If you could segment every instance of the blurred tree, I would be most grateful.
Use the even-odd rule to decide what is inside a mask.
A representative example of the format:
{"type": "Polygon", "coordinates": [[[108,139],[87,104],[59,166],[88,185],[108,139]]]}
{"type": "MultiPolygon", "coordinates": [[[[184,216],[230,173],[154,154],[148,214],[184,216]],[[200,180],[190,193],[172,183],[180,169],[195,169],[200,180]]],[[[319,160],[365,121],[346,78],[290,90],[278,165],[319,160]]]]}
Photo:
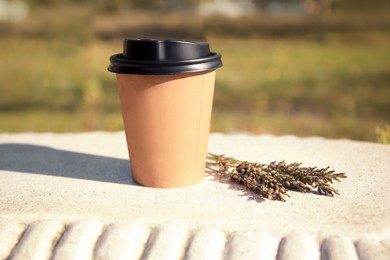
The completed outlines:
{"type": "Polygon", "coordinates": [[[53,5],[57,4],[60,0],[26,0],[26,3],[30,5],[31,6],[42,6],[53,5]]]}
{"type": "Polygon", "coordinates": [[[103,1],[102,5],[104,10],[107,11],[112,12],[116,12],[122,9],[128,7],[126,6],[130,4],[131,1],[121,0],[112,0],[110,1],[103,1]]]}
{"type": "Polygon", "coordinates": [[[268,0],[255,0],[253,1],[256,6],[258,10],[265,10],[268,3],[268,0]]]}
{"type": "Polygon", "coordinates": [[[390,1],[388,0],[369,0],[371,1],[363,0],[335,0],[334,3],[334,10],[340,11],[343,12],[353,12],[357,11],[360,12],[381,11],[386,11],[390,9],[390,1]]]}
{"type": "Polygon", "coordinates": [[[69,4],[75,3],[82,4],[103,4],[109,6],[133,6],[136,8],[154,8],[162,6],[171,5],[177,6],[178,5],[182,5],[193,6],[197,4],[203,0],[167,0],[169,1],[163,0],[24,0],[28,3],[34,5],[42,5],[42,6],[46,5],[69,4]]]}
{"type": "MultiPolygon", "coordinates": [[[[132,5],[139,8],[152,8],[164,5],[168,3],[177,5],[178,3],[182,3],[186,5],[193,6],[201,2],[203,2],[206,0],[167,0],[169,1],[161,0],[25,0],[28,4],[35,5],[43,5],[64,4],[68,3],[105,4],[109,5],[111,1],[114,5],[132,5]]],[[[384,9],[382,8],[390,9],[390,0],[369,0],[371,1],[363,0],[334,0],[335,6],[337,9],[344,10],[365,10],[384,9]]],[[[273,0],[252,0],[255,4],[259,6],[263,6],[273,0]]],[[[321,0],[312,0],[315,2],[321,2],[321,0]]],[[[282,0],[285,1],[291,1],[289,0],[282,0]]]]}

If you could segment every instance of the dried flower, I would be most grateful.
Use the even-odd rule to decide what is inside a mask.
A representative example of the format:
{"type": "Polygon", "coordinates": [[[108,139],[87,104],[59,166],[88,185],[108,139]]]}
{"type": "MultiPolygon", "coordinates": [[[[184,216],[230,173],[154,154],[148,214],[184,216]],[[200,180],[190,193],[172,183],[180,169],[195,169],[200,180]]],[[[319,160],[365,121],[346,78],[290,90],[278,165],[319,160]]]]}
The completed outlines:
{"type": "Polygon", "coordinates": [[[288,164],[284,161],[265,164],[242,161],[222,155],[217,155],[209,153],[207,156],[206,168],[210,170],[211,172],[227,178],[231,181],[241,184],[256,193],[260,194],[269,199],[276,199],[285,201],[288,196],[287,191],[292,190],[303,192],[307,192],[313,189],[317,189],[318,193],[330,196],[340,193],[334,188],[329,185],[336,179],[338,182],[340,178],[346,178],[345,173],[336,173],[328,168],[330,167],[320,169],[313,167],[302,167],[300,163],[296,163],[288,164]]]}

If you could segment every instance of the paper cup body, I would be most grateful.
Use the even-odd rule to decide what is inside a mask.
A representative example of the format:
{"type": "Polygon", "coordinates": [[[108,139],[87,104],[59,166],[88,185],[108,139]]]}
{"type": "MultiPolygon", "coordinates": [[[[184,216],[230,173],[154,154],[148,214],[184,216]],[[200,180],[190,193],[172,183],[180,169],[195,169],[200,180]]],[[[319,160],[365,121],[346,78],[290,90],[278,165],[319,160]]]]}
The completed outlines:
{"type": "Polygon", "coordinates": [[[187,186],[201,181],[205,173],[205,163],[210,125],[215,76],[215,71],[210,71],[172,75],[151,75],[117,74],[117,80],[121,106],[133,178],[139,184],[150,187],[169,188],[187,186]]]}

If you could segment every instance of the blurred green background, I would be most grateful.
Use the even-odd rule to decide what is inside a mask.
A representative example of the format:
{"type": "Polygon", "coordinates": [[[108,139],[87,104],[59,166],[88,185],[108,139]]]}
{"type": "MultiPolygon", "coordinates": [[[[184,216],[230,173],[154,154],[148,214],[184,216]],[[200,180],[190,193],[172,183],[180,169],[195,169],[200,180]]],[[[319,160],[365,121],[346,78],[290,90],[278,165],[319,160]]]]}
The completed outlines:
{"type": "Polygon", "coordinates": [[[184,1],[108,0],[0,0],[0,132],[44,132],[93,131],[97,130],[114,131],[123,129],[114,73],[107,72],[110,55],[121,52],[123,38],[166,38],[196,40],[208,40],[212,50],[222,53],[224,67],[218,70],[211,127],[211,132],[228,132],[268,133],[277,135],[318,136],[380,142],[385,143],[390,141],[390,12],[390,0],[365,1],[361,0],[222,0],[216,1],[188,0],[184,1]]]}

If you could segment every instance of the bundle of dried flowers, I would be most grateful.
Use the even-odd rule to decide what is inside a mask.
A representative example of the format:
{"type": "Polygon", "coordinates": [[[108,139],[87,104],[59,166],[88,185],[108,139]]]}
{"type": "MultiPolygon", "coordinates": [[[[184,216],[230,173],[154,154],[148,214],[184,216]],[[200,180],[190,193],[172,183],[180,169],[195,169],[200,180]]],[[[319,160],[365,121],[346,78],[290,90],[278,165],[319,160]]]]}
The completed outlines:
{"type": "Polygon", "coordinates": [[[242,184],[249,189],[269,199],[277,199],[283,201],[288,197],[287,190],[293,190],[303,192],[307,192],[314,188],[318,189],[318,193],[330,196],[335,194],[339,194],[335,188],[331,187],[329,183],[333,183],[333,179],[339,181],[340,178],[346,178],[345,173],[336,173],[328,168],[302,167],[300,163],[296,163],[288,164],[284,161],[267,164],[256,163],[238,160],[230,157],[208,153],[207,157],[206,168],[210,170],[214,173],[227,178],[231,181],[242,184]]]}

